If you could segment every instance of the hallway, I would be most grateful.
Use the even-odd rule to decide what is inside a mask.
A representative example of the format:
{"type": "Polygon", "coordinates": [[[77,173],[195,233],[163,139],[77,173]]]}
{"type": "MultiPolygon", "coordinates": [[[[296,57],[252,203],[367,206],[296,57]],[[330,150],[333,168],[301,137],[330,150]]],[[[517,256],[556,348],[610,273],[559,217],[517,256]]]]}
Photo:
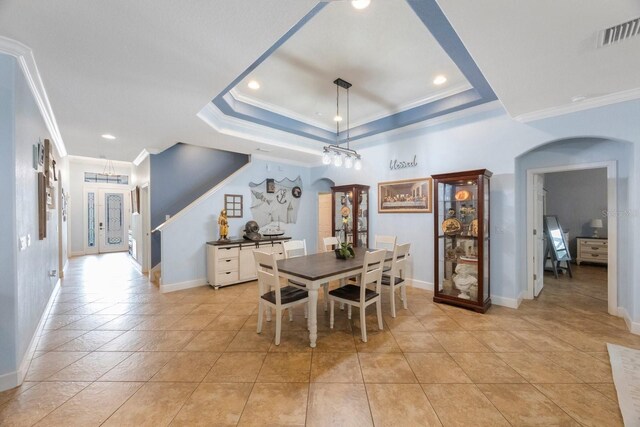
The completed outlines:
{"type": "Polygon", "coordinates": [[[606,315],[606,301],[577,292],[581,280],[587,284],[604,269],[582,270],[570,287],[549,279],[538,301],[525,301],[518,310],[494,306],[484,315],[432,303],[432,292],[408,288],[409,310],[399,310],[397,319],[390,318],[388,305],[383,305],[385,330],[378,333],[371,315],[369,343],[361,343],[357,313],[350,322],[343,311],[336,314],[336,330],[328,330],[328,317],[319,319],[318,348],[310,349],[301,308],[292,322],[283,321],[282,345],[273,346],[272,323],[261,336],[255,333],[256,292],[255,282],[219,289],[204,287],[163,294],[133,267],[124,253],[72,258],[22,387],[0,393],[0,425],[192,425],[215,422],[228,425],[301,424],[335,425],[349,421],[357,425],[423,424],[434,425],[622,425],[606,349],[606,342],[640,348],[640,337],[628,333],[622,319],[606,315]]]}

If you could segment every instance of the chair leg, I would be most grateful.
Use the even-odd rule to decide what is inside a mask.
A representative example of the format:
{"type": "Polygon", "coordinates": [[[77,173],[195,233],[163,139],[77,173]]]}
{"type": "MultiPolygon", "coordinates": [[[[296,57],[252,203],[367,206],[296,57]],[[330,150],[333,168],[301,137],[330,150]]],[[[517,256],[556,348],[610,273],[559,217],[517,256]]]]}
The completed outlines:
{"type": "Polygon", "coordinates": [[[334,327],[334,314],[335,300],[332,299],[330,302],[330,329],[333,329],[334,327]]]}
{"type": "MultiPolygon", "coordinates": [[[[307,315],[305,318],[307,319],[307,330],[311,331],[311,317],[307,315]]],[[[304,305],[305,307],[305,312],[308,313],[309,309],[309,303],[308,303],[304,305]]]]}
{"type": "Polygon", "coordinates": [[[276,308],[276,329],[275,344],[278,345],[280,344],[281,331],[282,315],[281,309],[276,308]]]}
{"type": "Polygon", "coordinates": [[[378,301],[376,303],[376,309],[377,313],[378,323],[379,330],[383,330],[383,325],[382,312],[381,301],[379,298],[378,301]]]}
{"type": "Polygon", "coordinates": [[[264,312],[264,305],[261,303],[263,302],[259,302],[258,312],[257,329],[257,333],[260,334],[262,330],[262,324],[264,312]]]}
{"type": "Polygon", "coordinates": [[[395,298],[395,289],[393,285],[391,286],[390,287],[390,300],[391,312],[392,318],[395,318],[396,317],[395,298]]]}
{"type": "MultiPolygon", "coordinates": [[[[339,283],[339,287],[341,287],[345,286],[346,282],[346,279],[340,279],[339,283]]],[[[340,304],[340,309],[343,310],[345,305],[342,301],[340,304]]],[[[350,317],[349,318],[350,320],[350,317]]]]}
{"type": "Polygon", "coordinates": [[[267,322],[271,322],[271,307],[267,306],[266,309],[266,320],[267,322]]]}
{"type": "Polygon", "coordinates": [[[352,316],[352,306],[350,305],[348,305],[348,319],[351,320],[352,316]]]}
{"type": "MultiPolygon", "coordinates": [[[[366,310],[365,308],[362,304],[360,307],[360,317],[361,337],[362,341],[366,343],[367,342],[366,321],[366,310]]],[[[351,305],[349,305],[349,308],[351,308],[351,305]]]]}
{"type": "Polygon", "coordinates": [[[293,310],[294,309],[290,308],[286,311],[288,311],[289,317],[289,321],[292,322],[293,320],[293,310]]]}
{"type": "Polygon", "coordinates": [[[403,285],[401,288],[401,292],[403,304],[403,307],[405,310],[408,309],[408,304],[406,292],[406,285],[403,285]]]}

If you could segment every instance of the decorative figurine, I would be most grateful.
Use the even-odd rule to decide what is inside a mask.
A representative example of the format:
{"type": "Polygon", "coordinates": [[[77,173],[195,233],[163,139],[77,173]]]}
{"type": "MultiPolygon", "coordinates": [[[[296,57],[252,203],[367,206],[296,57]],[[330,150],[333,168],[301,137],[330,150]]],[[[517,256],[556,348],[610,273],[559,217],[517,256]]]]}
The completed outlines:
{"type": "Polygon", "coordinates": [[[262,239],[262,235],[258,232],[259,230],[259,226],[257,222],[252,220],[249,220],[245,225],[245,230],[244,239],[254,241],[259,241],[262,239]]]}
{"type": "Polygon", "coordinates": [[[454,283],[456,288],[460,291],[458,298],[465,299],[470,299],[469,291],[473,286],[477,286],[477,278],[472,275],[478,273],[474,266],[467,264],[458,264],[455,269],[455,273],[452,277],[454,283]]]}
{"type": "Polygon", "coordinates": [[[218,219],[219,231],[220,236],[219,241],[223,241],[228,240],[228,235],[229,229],[226,211],[227,210],[223,209],[221,211],[218,219]]]}

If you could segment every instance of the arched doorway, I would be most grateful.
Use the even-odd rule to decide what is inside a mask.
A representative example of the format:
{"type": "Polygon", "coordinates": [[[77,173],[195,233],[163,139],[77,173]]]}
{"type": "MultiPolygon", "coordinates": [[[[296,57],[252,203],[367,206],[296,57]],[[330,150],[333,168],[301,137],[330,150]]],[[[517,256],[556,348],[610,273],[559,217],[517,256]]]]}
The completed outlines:
{"type": "MultiPolygon", "coordinates": [[[[557,140],[538,147],[516,158],[516,171],[520,183],[518,201],[525,214],[520,216],[520,229],[522,233],[524,246],[521,250],[525,260],[524,284],[526,283],[525,298],[532,299],[541,290],[544,273],[543,269],[547,261],[540,248],[543,243],[541,225],[540,177],[553,173],[601,169],[606,171],[606,209],[602,210],[601,216],[608,226],[607,283],[607,312],[612,315],[619,315],[618,287],[621,280],[619,272],[620,265],[627,265],[623,259],[630,256],[632,241],[624,236],[620,236],[619,231],[621,223],[618,213],[628,209],[627,181],[630,175],[633,149],[629,143],[600,138],[590,138],[586,137],[557,140]]],[[[575,252],[571,258],[575,259],[575,252]]]]}

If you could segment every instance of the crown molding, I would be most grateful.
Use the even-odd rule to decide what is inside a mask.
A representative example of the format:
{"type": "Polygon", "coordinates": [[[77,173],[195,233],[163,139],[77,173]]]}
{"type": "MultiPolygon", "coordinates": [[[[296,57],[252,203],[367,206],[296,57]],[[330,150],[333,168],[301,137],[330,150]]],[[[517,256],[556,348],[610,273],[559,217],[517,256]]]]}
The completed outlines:
{"type": "Polygon", "coordinates": [[[444,115],[403,127],[394,129],[355,141],[350,142],[352,147],[365,148],[383,142],[387,142],[390,137],[400,137],[404,134],[459,120],[489,111],[505,111],[501,101],[495,100],[444,115]]]}
{"type": "Polygon", "coordinates": [[[60,132],[40,74],[32,51],[29,47],[15,40],[0,36],[0,53],[4,53],[15,57],[21,69],[42,116],[48,131],[60,157],[65,157],[68,153],[60,132]]]}
{"type": "Polygon", "coordinates": [[[163,151],[162,150],[151,148],[144,148],[132,162],[135,166],[139,166],[149,155],[154,154],[158,154],[163,151]]]}
{"type": "Polygon", "coordinates": [[[265,126],[226,115],[219,110],[211,101],[196,115],[202,120],[218,132],[228,135],[266,144],[277,147],[314,155],[321,156],[322,152],[321,147],[324,145],[317,141],[292,134],[265,126]]]}
{"type": "Polygon", "coordinates": [[[515,116],[514,119],[524,123],[582,111],[594,108],[602,107],[622,102],[633,100],[640,99],[640,88],[636,88],[630,90],[622,91],[610,94],[592,98],[588,98],[582,101],[570,104],[548,108],[515,116]]]}
{"type": "MultiPolygon", "coordinates": [[[[465,82],[451,87],[434,94],[407,102],[389,111],[373,114],[350,124],[350,128],[354,128],[385,117],[402,112],[406,110],[445,98],[449,97],[473,88],[469,82],[465,82]]],[[[335,126],[327,126],[326,124],[280,106],[257,99],[246,95],[240,92],[235,87],[228,92],[235,100],[247,104],[282,115],[318,128],[331,132],[335,132],[335,126]]]]}
{"type": "MultiPolygon", "coordinates": [[[[101,158],[89,157],[73,155],[68,155],[68,159],[70,163],[98,164],[103,165],[110,159],[105,158],[101,158]]],[[[132,163],[128,161],[114,160],[110,160],[114,165],[119,166],[130,167],[132,163]]]]}

